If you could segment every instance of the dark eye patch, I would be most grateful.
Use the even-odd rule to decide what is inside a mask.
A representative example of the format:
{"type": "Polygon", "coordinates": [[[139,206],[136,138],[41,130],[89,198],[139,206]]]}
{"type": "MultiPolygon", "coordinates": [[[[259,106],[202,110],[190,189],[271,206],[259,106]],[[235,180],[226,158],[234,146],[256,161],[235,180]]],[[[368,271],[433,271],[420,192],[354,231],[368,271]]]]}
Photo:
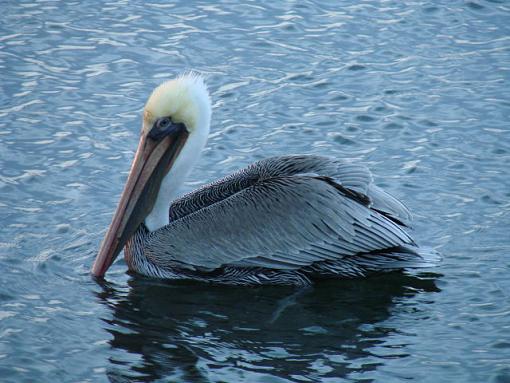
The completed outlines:
{"type": "Polygon", "coordinates": [[[183,128],[185,129],[185,125],[182,123],[174,123],[171,118],[172,117],[166,116],[168,117],[162,117],[157,119],[154,123],[152,128],[148,134],[149,137],[155,140],[159,140],[169,134],[173,131],[183,128]]]}

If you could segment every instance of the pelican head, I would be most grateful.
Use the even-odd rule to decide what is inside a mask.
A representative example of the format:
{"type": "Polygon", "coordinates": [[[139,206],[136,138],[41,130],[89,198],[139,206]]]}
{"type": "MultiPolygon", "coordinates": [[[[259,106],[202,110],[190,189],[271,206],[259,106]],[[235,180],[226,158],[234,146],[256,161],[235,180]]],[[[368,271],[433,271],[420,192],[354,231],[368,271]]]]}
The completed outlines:
{"type": "Polygon", "coordinates": [[[144,108],[142,129],[139,143],[128,178],[115,213],[92,268],[92,274],[99,277],[104,275],[130,238],[143,222],[151,232],[169,224],[169,207],[171,200],[177,196],[178,188],[198,158],[206,142],[210,127],[211,107],[209,93],[201,76],[191,73],[163,83],[153,91],[144,108]]]}

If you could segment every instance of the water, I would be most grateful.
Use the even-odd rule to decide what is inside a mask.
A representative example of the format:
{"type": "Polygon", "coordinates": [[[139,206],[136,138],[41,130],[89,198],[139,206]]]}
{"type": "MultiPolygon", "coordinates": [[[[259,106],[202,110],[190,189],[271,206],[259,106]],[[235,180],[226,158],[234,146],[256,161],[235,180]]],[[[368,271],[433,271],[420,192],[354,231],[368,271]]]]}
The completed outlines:
{"type": "Polygon", "coordinates": [[[510,87],[510,7],[506,1],[446,1],[429,4],[417,1],[305,2],[183,2],[179,4],[132,2],[84,2],[20,1],[3,3],[0,30],[0,370],[1,382],[138,382],[142,381],[239,382],[341,382],[345,381],[510,382],[510,218],[510,87]],[[325,282],[303,292],[288,288],[235,288],[185,284],[167,284],[127,274],[122,260],[113,266],[104,285],[93,282],[88,273],[117,201],[137,143],[143,105],[152,87],[186,69],[195,69],[206,75],[214,103],[213,127],[207,149],[185,186],[188,190],[263,157],[287,153],[312,153],[360,159],[374,170],[377,183],[405,201],[415,214],[415,235],[421,244],[437,247],[445,256],[442,265],[431,274],[383,276],[366,280],[325,282]]]}

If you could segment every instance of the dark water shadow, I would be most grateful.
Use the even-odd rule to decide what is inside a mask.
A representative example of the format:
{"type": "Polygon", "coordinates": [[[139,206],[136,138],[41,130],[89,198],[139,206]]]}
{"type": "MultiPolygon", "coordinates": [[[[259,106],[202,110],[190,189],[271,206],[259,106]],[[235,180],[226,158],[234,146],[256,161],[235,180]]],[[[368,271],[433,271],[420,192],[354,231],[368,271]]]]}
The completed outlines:
{"type": "Polygon", "coordinates": [[[106,330],[114,337],[110,342],[113,351],[107,367],[107,374],[111,382],[173,381],[198,382],[219,381],[239,381],[251,381],[255,378],[276,377],[297,381],[301,375],[317,382],[326,377],[347,377],[350,373],[375,370],[381,363],[380,358],[372,357],[371,348],[382,343],[388,335],[398,333],[398,329],[378,324],[391,317],[395,302],[422,293],[439,291],[434,282],[434,276],[416,277],[399,274],[390,274],[373,278],[348,281],[325,281],[303,291],[279,287],[245,288],[189,284],[174,284],[137,277],[130,278],[128,288],[103,284],[98,298],[111,309],[112,317],[105,318],[106,330]],[[321,369],[317,361],[329,367],[321,369]]]}

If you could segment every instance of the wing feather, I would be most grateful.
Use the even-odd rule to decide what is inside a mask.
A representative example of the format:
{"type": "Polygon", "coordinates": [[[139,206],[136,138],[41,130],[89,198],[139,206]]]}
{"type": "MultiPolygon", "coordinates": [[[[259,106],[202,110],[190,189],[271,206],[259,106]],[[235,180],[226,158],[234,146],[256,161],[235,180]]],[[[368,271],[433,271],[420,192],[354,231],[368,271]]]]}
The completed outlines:
{"type": "MultiPolygon", "coordinates": [[[[335,261],[352,258],[360,254],[413,243],[411,239],[400,226],[377,211],[369,208],[352,196],[319,177],[294,175],[282,177],[269,177],[255,183],[229,196],[175,220],[163,228],[151,233],[144,251],[147,257],[160,266],[175,267],[180,264],[186,264],[196,268],[209,270],[227,266],[263,267],[275,269],[297,269],[326,261],[335,261]]],[[[343,169],[346,177],[361,168],[351,165],[350,169],[343,169]]],[[[346,184],[352,186],[355,181],[361,186],[360,176],[347,179],[346,184]]]]}
{"type": "Polygon", "coordinates": [[[221,179],[206,185],[184,196],[173,203],[170,209],[170,220],[177,220],[187,215],[223,200],[238,192],[264,180],[277,177],[305,176],[328,177],[339,185],[367,197],[372,207],[399,223],[408,224],[411,220],[410,212],[401,202],[374,184],[372,174],[368,168],[362,164],[349,161],[314,155],[291,155],[285,156],[272,157],[256,162],[249,166],[221,179]]]}

